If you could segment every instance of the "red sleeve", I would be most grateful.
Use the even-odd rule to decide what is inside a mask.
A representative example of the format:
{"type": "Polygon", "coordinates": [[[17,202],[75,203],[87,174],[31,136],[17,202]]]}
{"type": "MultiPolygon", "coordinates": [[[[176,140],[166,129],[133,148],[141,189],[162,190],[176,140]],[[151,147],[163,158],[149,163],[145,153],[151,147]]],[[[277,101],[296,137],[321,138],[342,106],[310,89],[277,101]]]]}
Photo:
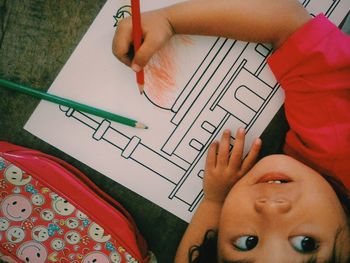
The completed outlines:
{"type": "Polygon", "coordinates": [[[320,172],[339,177],[350,190],[350,37],[342,32],[323,15],[319,15],[301,28],[290,37],[269,59],[269,64],[277,79],[286,92],[285,107],[286,116],[290,126],[290,130],[287,134],[284,152],[299,160],[320,172]]]}

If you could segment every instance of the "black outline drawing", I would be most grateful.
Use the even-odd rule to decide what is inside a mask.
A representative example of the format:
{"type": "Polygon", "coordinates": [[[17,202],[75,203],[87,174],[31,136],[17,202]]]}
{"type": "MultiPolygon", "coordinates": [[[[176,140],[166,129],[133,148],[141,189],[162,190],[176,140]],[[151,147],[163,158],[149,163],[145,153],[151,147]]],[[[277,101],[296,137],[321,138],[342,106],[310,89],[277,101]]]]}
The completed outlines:
{"type": "Polygon", "coordinates": [[[118,9],[116,13],[113,17],[115,20],[114,28],[115,27],[117,27],[119,22],[119,21],[128,16],[131,16],[131,6],[129,5],[125,5],[123,6],[122,6],[118,9]]]}

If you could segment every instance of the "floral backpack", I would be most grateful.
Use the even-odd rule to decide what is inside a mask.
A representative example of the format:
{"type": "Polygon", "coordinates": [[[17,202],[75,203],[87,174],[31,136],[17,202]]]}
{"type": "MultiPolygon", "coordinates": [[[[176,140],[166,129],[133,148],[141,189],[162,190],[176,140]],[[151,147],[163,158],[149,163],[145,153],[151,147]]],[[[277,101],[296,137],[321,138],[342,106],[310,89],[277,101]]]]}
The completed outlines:
{"type": "Polygon", "coordinates": [[[14,145],[6,142],[0,142],[0,259],[5,262],[25,262],[42,263],[47,262],[70,263],[141,262],[149,262],[151,257],[145,241],[139,232],[131,216],[119,203],[102,191],[83,174],[75,168],[61,160],[46,154],[14,145]]]}

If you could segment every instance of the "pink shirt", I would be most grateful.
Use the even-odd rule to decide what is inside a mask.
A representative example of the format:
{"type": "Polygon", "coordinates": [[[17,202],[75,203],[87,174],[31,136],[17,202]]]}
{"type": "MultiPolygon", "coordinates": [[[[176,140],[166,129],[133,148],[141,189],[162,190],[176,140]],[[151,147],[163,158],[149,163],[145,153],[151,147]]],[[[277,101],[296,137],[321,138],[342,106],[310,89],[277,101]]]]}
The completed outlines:
{"type": "Polygon", "coordinates": [[[287,134],[284,149],[285,153],[308,165],[321,173],[325,173],[340,178],[349,190],[350,188],[350,37],[342,32],[323,15],[321,14],[306,24],[291,36],[269,59],[269,64],[277,79],[285,91],[285,110],[290,129],[287,134]]]}

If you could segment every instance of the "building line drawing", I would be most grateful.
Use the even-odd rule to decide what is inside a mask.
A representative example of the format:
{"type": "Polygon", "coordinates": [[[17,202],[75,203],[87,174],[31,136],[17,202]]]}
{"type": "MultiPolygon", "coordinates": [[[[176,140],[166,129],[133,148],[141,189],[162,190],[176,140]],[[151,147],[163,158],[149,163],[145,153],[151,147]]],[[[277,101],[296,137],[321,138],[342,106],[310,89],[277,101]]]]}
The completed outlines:
{"type": "MultiPolygon", "coordinates": [[[[181,188],[186,182],[194,170],[197,175],[202,175],[203,170],[196,167],[197,162],[201,159],[211,142],[230,118],[235,117],[248,131],[256,114],[263,109],[264,103],[268,103],[270,97],[278,87],[276,83],[272,86],[268,86],[257,74],[253,73],[246,67],[247,61],[244,57],[244,53],[252,49],[257,50],[263,49],[265,53],[260,53],[261,60],[254,72],[266,65],[265,60],[271,50],[261,44],[252,44],[218,38],[190,79],[188,83],[175,102],[171,110],[174,114],[171,121],[176,127],[173,132],[160,150],[154,150],[141,142],[141,138],[135,137],[130,138],[111,127],[109,121],[105,120],[100,123],[80,112],[60,106],[61,110],[65,112],[67,117],[73,117],[94,130],[92,138],[96,140],[102,140],[108,142],[121,150],[121,156],[136,162],[175,185],[174,189],[169,195],[169,199],[176,198],[189,205],[191,211],[200,199],[201,191],[190,200],[181,196],[181,188]],[[241,85],[234,93],[232,99],[224,99],[234,81],[242,70],[255,78],[264,86],[265,92],[260,94],[241,85]],[[239,90],[254,97],[261,102],[260,108],[246,103],[239,90]],[[240,104],[241,109],[252,113],[249,118],[237,115],[231,105],[233,100],[240,104]],[[216,73],[223,67],[227,67],[227,72],[224,79],[216,73]],[[199,130],[205,131],[206,135],[203,139],[195,137],[199,130]],[[192,152],[192,159],[183,154],[184,148],[186,152],[192,152]],[[213,120],[205,119],[208,114],[212,115],[213,120]],[[170,178],[168,171],[175,171],[170,178]],[[151,164],[149,159],[155,159],[151,164]],[[142,157],[147,156],[147,160],[142,157]],[[175,158],[176,162],[171,160],[175,158]]],[[[202,176],[195,177],[201,185],[202,176]]]]}

